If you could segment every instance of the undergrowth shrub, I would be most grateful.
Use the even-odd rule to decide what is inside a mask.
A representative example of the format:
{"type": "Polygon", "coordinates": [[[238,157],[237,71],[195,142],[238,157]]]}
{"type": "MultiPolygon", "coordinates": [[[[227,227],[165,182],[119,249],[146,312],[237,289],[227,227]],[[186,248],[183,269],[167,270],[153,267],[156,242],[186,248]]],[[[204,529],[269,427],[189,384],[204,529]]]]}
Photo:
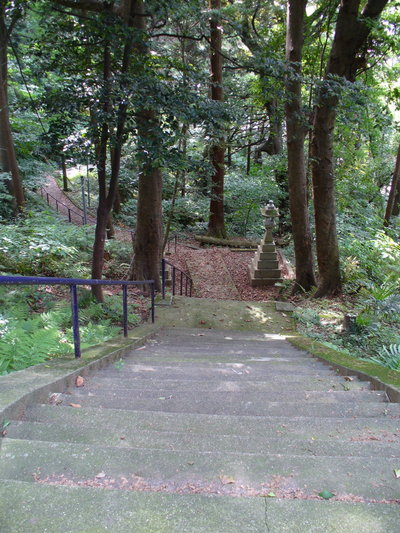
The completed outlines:
{"type": "MultiPolygon", "coordinates": [[[[55,294],[50,293],[48,288],[34,289],[30,287],[0,286],[0,374],[4,374],[30,366],[58,356],[73,354],[74,350],[71,320],[71,311],[68,298],[64,298],[60,291],[55,294]]],[[[83,288],[79,288],[80,309],[79,313],[80,323],[81,347],[85,348],[105,341],[115,336],[119,333],[122,320],[122,312],[121,295],[109,295],[104,304],[95,303],[89,290],[83,288]]],[[[139,317],[134,311],[135,306],[129,305],[128,324],[133,325],[139,323],[139,317]]]]}

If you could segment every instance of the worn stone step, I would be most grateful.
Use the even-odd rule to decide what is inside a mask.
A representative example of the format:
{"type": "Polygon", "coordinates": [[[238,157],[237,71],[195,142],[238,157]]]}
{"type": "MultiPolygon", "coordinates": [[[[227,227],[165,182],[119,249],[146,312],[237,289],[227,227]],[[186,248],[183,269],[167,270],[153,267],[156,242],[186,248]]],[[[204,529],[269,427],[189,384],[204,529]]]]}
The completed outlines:
{"type": "Polygon", "coordinates": [[[31,482],[47,479],[65,482],[95,483],[103,479],[104,486],[124,488],[125,480],[133,480],[153,491],[166,486],[175,491],[183,490],[189,486],[202,490],[206,487],[216,490],[225,487],[223,475],[235,480],[231,492],[235,493],[237,487],[243,485],[247,494],[277,485],[280,491],[298,491],[311,497],[326,488],[344,497],[354,497],[395,500],[399,495],[399,487],[393,471],[398,468],[399,458],[377,457],[329,457],[270,454],[254,454],[187,451],[181,452],[159,450],[127,449],[88,445],[9,439],[4,439],[1,450],[0,479],[12,479],[31,482]]]}
{"type": "Polygon", "coordinates": [[[126,448],[160,449],[178,451],[221,452],[233,453],[239,450],[244,453],[300,455],[305,455],[385,457],[400,457],[400,436],[391,435],[391,442],[384,442],[376,440],[354,441],[351,437],[339,435],[329,440],[317,436],[309,438],[299,438],[264,435],[227,435],[187,432],[138,430],[130,425],[126,426],[122,431],[108,430],[99,432],[98,427],[73,426],[63,422],[48,424],[37,422],[14,421],[7,428],[6,439],[25,439],[54,442],[81,443],[126,448]]]}
{"type": "Polygon", "coordinates": [[[123,389],[117,379],[111,388],[92,388],[89,384],[80,388],[72,388],[67,390],[63,397],[63,404],[70,403],[69,395],[84,398],[88,397],[97,398],[98,402],[104,406],[109,399],[119,398],[123,401],[136,399],[163,400],[174,400],[186,404],[190,404],[198,401],[199,397],[206,397],[208,401],[219,401],[227,403],[240,402],[262,403],[266,401],[271,402],[319,402],[323,404],[328,404],[342,402],[376,402],[380,403],[389,401],[385,392],[379,391],[347,391],[343,390],[339,391],[330,390],[322,391],[297,391],[288,389],[271,391],[247,391],[243,396],[243,391],[227,390],[221,390],[216,392],[208,391],[206,395],[201,391],[159,390],[161,389],[145,390],[123,389]]]}
{"type": "MultiPolygon", "coordinates": [[[[218,381],[202,380],[151,379],[141,380],[137,378],[129,379],[121,376],[115,377],[101,377],[98,374],[86,377],[86,386],[93,390],[100,389],[115,388],[117,381],[119,390],[141,390],[190,391],[204,393],[208,392],[231,391],[253,392],[257,391],[270,392],[278,392],[282,391],[282,384],[271,380],[263,381],[253,381],[249,380],[237,381],[222,380],[218,381]]],[[[370,383],[360,381],[355,379],[350,382],[338,377],[334,376],[327,378],[316,378],[305,376],[296,377],[294,375],[291,380],[287,379],[286,389],[292,391],[327,391],[331,390],[338,391],[361,391],[370,390],[370,383]]]]}
{"type": "Polygon", "coordinates": [[[352,402],[320,403],[307,400],[303,401],[267,401],[264,394],[256,393],[247,394],[241,401],[236,396],[229,393],[211,393],[197,397],[188,393],[182,393],[179,395],[159,396],[155,398],[134,398],[126,397],[122,399],[117,396],[85,396],[77,394],[62,395],[64,405],[70,403],[82,405],[82,407],[98,407],[131,410],[162,411],[180,413],[192,413],[261,416],[297,416],[312,417],[316,416],[325,417],[370,417],[387,416],[400,418],[400,404],[367,402],[352,402]]]}
{"type": "Polygon", "coordinates": [[[215,366],[211,365],[207,367],[203,366],[188,364],[184,366],[180,365],[157,365],[150,363],[136,364],[125,363],[119,371],[115,366],[99,371],[99,376],[119,376],[127,378],[132,378],[136,376],[146,379],[154,378],[161,379],[192,379],[196,380],[203,379],[217,379],[228,378],[229,380],[240,379],[260,380],[264,381],[273,376],[285,383],[287,376],[308,376],[312,374],[313,377],[328,377],[334,375],[334,372],[323,365],[316,368],[298,365],[292,367],[286,363],[277,367],[272,364],[267,367],[265,365],[245,365],[237,366],[231,365],[215,366]]]}
{"type": "Polygon", "coordinates": [[[36,421],[46,423],[57,423],[61,420],[65,423],[74,426],[82,426],[98,428],[99,433],[111,431],[123,434],[127,427],[134,427],[137,431],[148,430],[231,435],[254,435],[312,439],[317,437],[321,439],[340,438],[361,441],[377,440],[383,442],[390,442],[399,438],[400,434],[400,419],[388,416],[351,418],[334,417],[324,418],[319,415],[312,417],[294,416],[290,418],[282,416],[268,416],[264,417],[223,415],[211,415],[191,413],[172,413],[152,411],[136,411],[119,409],[87,408],[65,408],[57,406],[43,405],[35,405],[27,409],[25,416],[26,420],[36,421]]]}
{"type": "Polygon", "coordinates": [[[176,494],[113,490],[85,487],[53,486],[12,481],[1,481],[0,486],[0,505],[2,532],[7,533],[102,533],[110,531],[116,533],[316,533],[398,533],[399,511],[397,504],[357,503],[334,501],[299,500],[255,497],[237,498],[213,494],[176,494]]]}
{"type": "Polygon", "coordinates": [[[256,363],[285,363],[293,365],[310,364],[316,366],[327,366],[322,362],[310,356],[295,356],[281,352],[273,352],[268,350],[248,351],[242,351],[242,353],[226,350],[221,354],[216,347],[209,351],[206,348],[194,350],[177,350],[174,348],[157,348],[145,349],[131,353],[124,361],[135,364],[150,361],[156,364],[162,363],[167,364],[172,361],[187,364],[218,364],[241,363],[245,364],[256,363]]]}

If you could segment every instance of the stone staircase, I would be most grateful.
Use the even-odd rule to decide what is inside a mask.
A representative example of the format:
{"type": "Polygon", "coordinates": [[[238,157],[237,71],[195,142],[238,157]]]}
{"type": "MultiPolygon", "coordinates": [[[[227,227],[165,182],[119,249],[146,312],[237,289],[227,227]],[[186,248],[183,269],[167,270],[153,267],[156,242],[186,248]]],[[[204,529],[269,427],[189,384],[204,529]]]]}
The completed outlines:
{"type": "Polygon", "coordinates": [[[292,346],[279,336],[248,332],[173,328],[161,330],[144,346],[132,351],[127,358],[86,377],[84,387],[73,387],[50,395],[48,403],[30,405],[21,420],[12,420],[2,441],[0,457],[0,532],[5,533],[81,532],[190,533],[332,533],[398,533],[400,529],[400,481],[394,473],[400,469],[400,404],[389,403],[385,393],[371,390],[368,382],[340,376],[327,366],[292,346]],[[328,502],[317,495],[325,490],[335,494],[328,502]]]}

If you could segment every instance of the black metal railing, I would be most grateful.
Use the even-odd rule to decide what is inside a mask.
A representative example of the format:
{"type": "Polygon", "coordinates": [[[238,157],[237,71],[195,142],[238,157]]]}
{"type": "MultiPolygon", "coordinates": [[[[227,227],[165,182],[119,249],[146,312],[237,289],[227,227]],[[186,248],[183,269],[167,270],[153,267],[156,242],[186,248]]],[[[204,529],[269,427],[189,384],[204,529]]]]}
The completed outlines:
{"type": "Polygon", "coordinates": [[[171,283],[172,287],[172,295],[177,295],[177,284],[179,287],[179,294],[191,297],[192,296],[193,282],[189,275],[165,259],[162,259],[162,298],[165,299],[167,275],[166,274],[167,268],[166,270],[167,265],[171,267],[172,275],[171,283]]]}
{"type": "Polygon", "coordinates": [[[128,333],[128,305],[127,292],[129,286],[150,286],[151,310],[151,317],[153,324],[155,319],[155,288],[154,280],[136,281],[104,280],[45,277],[15,276],[0,276],[0,284],[27,285],[66,285],[70,287],[71,302],[72,322],[75,357],[77,358],[81,357],[79,322],[79,308],[77,290],[77,286],[110,285],[117,285],[122,287],[122,291],[123,299],[122,303],[123,311],[123,324],[124,336],[127,337],[128,333]]]}
{"type": "Polygon", "coordinates": [[[63,206],[67,210],[68,216],[68,221],[72,224],[72,214],[77,215],[75,216],[82,220],[82,224],[86,224],[87,222],[84,215],[78,211],[71,208],[59,200],[41,187],[40,189],[40,193],[50,207],[55,207],[58,214],[59,212],[59,206],[63,206]],[[49,200],[51,199],[55,202],[53,203],[49,200]]]}

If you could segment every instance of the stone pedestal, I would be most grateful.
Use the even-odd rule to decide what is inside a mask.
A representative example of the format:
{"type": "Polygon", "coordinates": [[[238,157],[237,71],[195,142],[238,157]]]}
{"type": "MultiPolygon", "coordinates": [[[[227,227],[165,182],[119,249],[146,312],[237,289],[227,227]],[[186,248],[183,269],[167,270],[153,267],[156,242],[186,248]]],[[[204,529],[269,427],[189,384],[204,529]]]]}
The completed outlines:
{"type": "Polygon", "coordinates": [[[272,234],[272,228],[274,224],[273,217],[278,216],[275,206],[271,203],[265,208],[261,209],[262,214],[265,219],[265,223],[266,231],[263,238],[249,267],[249,271],[251,286],[268,286],[273,285],[277,282],[282,280],[276,249],[272,234]]]}

